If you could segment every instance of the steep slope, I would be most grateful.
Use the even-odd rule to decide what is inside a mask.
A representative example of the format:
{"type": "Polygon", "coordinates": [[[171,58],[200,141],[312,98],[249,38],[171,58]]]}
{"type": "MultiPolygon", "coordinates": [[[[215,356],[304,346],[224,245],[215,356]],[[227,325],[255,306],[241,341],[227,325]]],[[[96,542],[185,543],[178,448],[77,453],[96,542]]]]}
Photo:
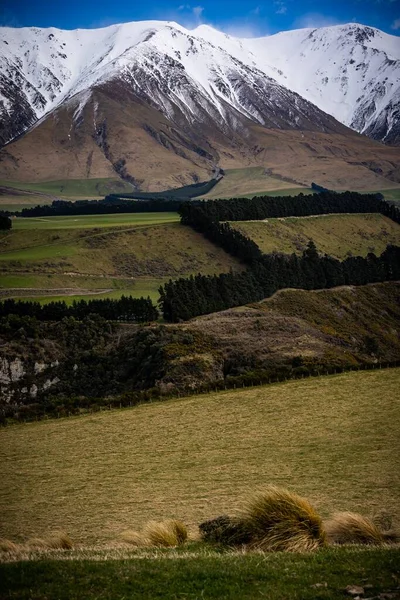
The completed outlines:
{"type": "Polygon", "coordinates": [[[389,35],[377,29],[357,24],[349,24],[315,29],[311,28],[284,32],[263,38],[239,40],[225,35],[207,26],[200,26],[193,33],[216,44],[221,44],[235,57],[245,60],[290,89],[295,91],[344,124],[375,139],[400,144],[400,37],[389,35]]]}
{"type": "MultiPolygon", "coordinates": [[[[236,40],[205,26],[191,32],[174,23],[148,21],[114,26],[98,30],[63,31],[59,30],[22,29],[13,37],[14,30],[3,28],[5,49],[2,61],[2,127],[0,137],[3,141],[18,137],[0,152],[0,178],[9,181],[35,181],[65,178],[121,177],[139,189],[156,190],[188,183],[209,177],[216,165],[227,167],[263,165],[274,174],[299,184],[309,185],[311,179],[336,188],[356,186],[362,189],[386,189],[400,180],[400,160],[396,152],[373,143],[353,132],[299,94],[290,90],[284,72],[267,66],[268,56],[256,50],[268,40],[236,40]],[[20,136],[27,126],[32,126],[27,134],[20,136]]],[[[294,48],[300,32],[288,32],[294,48]]],[[[292,47],[283,40],[277,47],[292,47]]],[[[321,55],[321,39],[317,46],[321,55]]]]}
{"type": "Polygon", "coordinates": [[[376,29],[355,24],[317,29],[307,29],[285,32],[265,38],[240,40],[226,35],[207,26],[202,26],[191,32],[175,23],[158,21],[144,21],[112,26],[97,30],[64,31],[53,28],[1,28],[3,43],[0,56],[0,106],[2,126],[0,140],[6,142],[23,132],[39,118],[73,95],[117,76],[127,79],[134,89],[144,87],[143,74],[152,76],[142,92],[169,118],[175,102],[192,120],[202,120],[203,112],[233,124],[227,114],[226,104],[252,120],[266,125],[262,106],[258,106],[257,96],[265,91],[265,86],[275,88],[271,96],[282,95],[274,80],[312,102],[344,124],[378,139],[394,143],[398,138],[398,112],[400,81],[400,46],[398,37],[388,35],[376,29]],[[154,77],[163,80],[163,90],[154,88],[154,77]],[[194,98],[193,90],[201,95],[200,107],[194,98]]]}

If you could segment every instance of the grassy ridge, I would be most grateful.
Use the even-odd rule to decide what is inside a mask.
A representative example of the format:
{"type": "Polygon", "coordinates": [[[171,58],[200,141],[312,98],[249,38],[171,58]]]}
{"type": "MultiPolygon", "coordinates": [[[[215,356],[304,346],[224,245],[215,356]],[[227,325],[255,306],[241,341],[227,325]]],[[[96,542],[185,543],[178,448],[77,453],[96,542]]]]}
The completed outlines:
{"type": "Polygon", "coordinates": [[[24,190],[34,192],[38,192],[61,198],[76,198],[103,197],[110,193],[116,192],[127,193],[132,191],[132,185],[120,179],[114,178],[99,178],[95,179],[69,179],[63,180],[28,183],[24,182],[18,182],[0,181],[0,185],[18,190],[24,190]]]}
{"type": "Polygon", "coordinates": [[[21,540],[65,528],[75,542],[91,543],[116,539],[123,529],[139,529],[148,519],[179,518],[192,527],[209,517],[234,511],[252,493],[267,483],[286,486],[309,498],[323,516],[338,510],[350,510],[368,513],[384,507],[399,520],[400,479],[396,460],[400,450],[397,426],[400,415],[397,401],[400,369],[357,372],[243,390],[225,392],[141,406],[131,409],[62,420],[10,427],[0,431],[0,455],[3,475],[0,482],[1,537],[21,540]]]}
{"type": "MultiPolygon", "coordinates": [[[[71,560],[52,560],[46,559],[35,562],[0,565],[0,591],[4,600],[18,598],[22,600],[56,598],[60,600],[91,599],[113,600],[117,598],[134,599],[156,599],[197,598],[233,600],[264,598],[275,600],[299,599],[306,600],[345,598],[345,589],[349,584],[366,586],[366,592],[370,598],[384,592],[389,594],[395,590],[400,572],[400,550],[385,550],[329,549],[311,555],[265,554],[254,554],[220,553],[208,550],[153,552],[151,556],[128,553],[119,558],[118,553],[108,552],[91,561],[72,553],[71,560]]],[[[381,597],[396,598],[396,594],[381,597]]]]}
{"type": "Polygon", "coordinates": [[[232,222],[230,225],[255,241],[263,252],[268,253],[275,251],[286,253],[295,252],[299,254],[305,249],[309,240],[313,239],[319,251],[343,260],[350,253],[357,256],[365,256],[370,252],[380,255],[389,243],[400,244],[400,226],[388,218],[378,214],[345,214],[343,215],[326,215],[314,217],[271,219],[263,221],[232,222]]]}
{"type": "Polygon", "coordinates": [[[1,293],[18,297],[36,297],[48,300],[71,294],[76,290],[74,297],[80,297],[94,290],[102,293],[104,297],[117,297],[124,293],[131,293],[137,297],[148,293],[155,299],[158,295],[157,289],[170,277],[183,276],[199,272],[211,274],[242,268],[238,261],[194,231],[179,224],[177,213],[132,214],[100,215],[77,217],[60,217],[37,219],[15,219],[15,226],[11,231],[0,235],[0,267],[2,274],[1,293]]]}
{"type": "Polygon", "coordinates": [[[310,189],[303,186],[296,186],[291,182],[283,181],[279,178],[268,175],[264,167],[249,167],[247,168],[227,169],[223,178],[209,193],[203,196],[205,198],[223,198],[242,197],[260,195],[267,195],[272,192],[275,195],[287,195],[289,191],[291,196],[301,192],[305,193],[310,189]]]}

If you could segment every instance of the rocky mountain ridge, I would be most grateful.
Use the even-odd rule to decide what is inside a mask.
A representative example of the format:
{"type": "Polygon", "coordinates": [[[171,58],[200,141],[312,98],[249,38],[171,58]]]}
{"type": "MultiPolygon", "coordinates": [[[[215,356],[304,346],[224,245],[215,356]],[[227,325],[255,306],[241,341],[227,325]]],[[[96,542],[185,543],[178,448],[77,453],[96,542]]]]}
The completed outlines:
{"type": "MultiPolygon", "coordinates": [[[[391,143],[399,142],[400,66],[400,45],[398,37],[388,35],[376,29],[355,24],[340,26],[290,31],[259,39],[236,39],[205,25],[191,31],[173,22],[145,21],[115,25],[101,29],[65,31],[53,28],[1,28],[0,63],[0,143],[7,143],[24,132],[58,107],[71,106],[75,123],[82,117],[82,112],[97,87],[117,81],[148,104],[179,125],[185,121],[192,125],[204,124],[219,127],[223,133],[241,129],[250,122],[271,128],[308,129],[303,120],[312,120],[319,126],[323,118],[311,103],[343,124],[379,140],[391,143]]],[[[323,123],[323,131],[330,129],[323,123]]]]}

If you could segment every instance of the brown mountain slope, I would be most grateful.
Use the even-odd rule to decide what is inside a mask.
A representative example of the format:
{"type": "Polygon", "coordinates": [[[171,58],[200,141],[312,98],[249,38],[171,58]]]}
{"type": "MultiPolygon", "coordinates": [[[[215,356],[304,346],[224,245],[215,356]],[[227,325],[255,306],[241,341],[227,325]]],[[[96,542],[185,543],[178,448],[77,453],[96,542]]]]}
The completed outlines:
{"type": "Polygon", "coordinates": [[[153,191],[175,187],[210,178],[215,167],[230,168],[260,165],[264,167],[273,175],[306,186],[313,181],[334,189],[384,189],[400,186],[400,155],[398,149],[382,145],[352,131],[317,109],[314,123],[311,116],[304,117],[299,126],[290,124],[284,112],[266,122],[272,129],[255,124],[241,115],[232,115],[236,125],[228,128],[226,124],[206,118],[202,124],[190,123],[177,108],[169,120],[124,82],[116,80],[93,89],[89,99],[80,95],[54,111],[26,134],[0,151],[0,179],[4,181],[34,182],[67,179],[85,179],[119,176],[135,185],[137,189],[153,191]]]}

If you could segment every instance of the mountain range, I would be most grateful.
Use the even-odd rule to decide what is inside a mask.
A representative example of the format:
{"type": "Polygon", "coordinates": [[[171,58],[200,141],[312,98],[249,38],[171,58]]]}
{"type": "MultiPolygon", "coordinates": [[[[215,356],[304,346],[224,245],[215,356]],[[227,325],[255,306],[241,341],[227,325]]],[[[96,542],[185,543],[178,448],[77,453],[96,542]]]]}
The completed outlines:
{"type": "Polygon", "coordinates": [[[0,47],[0,178],[6,181],[36,181],[69,178],[121,177],[138,189],[158,190],[208,178],[214,169],[261,165],[272,175],[305,185],[311,180],[338,188],[349,185],[373,189],[389,187],[400,181],[400,92],[400,38],[359,24],[289,31],[262,38],[240,40],[204,25],[190,31],[173,22],[146,21],[122,24],[99,29],[66,31],[53,28],[1,28],[0,47]]]}

